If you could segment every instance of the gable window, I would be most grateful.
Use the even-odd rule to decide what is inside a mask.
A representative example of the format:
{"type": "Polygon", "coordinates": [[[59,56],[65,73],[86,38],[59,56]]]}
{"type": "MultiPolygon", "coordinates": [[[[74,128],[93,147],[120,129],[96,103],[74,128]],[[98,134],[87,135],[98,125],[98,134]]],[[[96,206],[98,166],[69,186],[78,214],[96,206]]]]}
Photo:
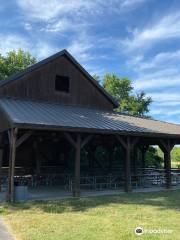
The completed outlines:
{"type": "Polygon", "coordinates": [[[61,92],[69,93],[69,85],[70,85],[69,81],[69,77],[65,76],[56,75],[55,80],[55,90],[61,92]]]}

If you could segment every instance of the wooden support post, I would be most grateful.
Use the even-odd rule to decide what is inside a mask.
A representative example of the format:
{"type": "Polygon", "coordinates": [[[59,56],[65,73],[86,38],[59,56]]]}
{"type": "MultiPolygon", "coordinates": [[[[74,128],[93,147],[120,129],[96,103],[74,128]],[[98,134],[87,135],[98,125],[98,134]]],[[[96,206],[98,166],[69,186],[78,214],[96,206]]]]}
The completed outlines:
{"type": "Polygon", "coordinates": [[[145,163],[146,159],[146,153],[149,147],[148,145],[143,145],[139,147],[139,148],[141,152],[141,159],[142,163],[141,161],[142,165],[143,170],[146,166],[146,161],[145,163]]]}
{"type": "Polygon", "coordinates": [[[172,151],[168,151],[164,153],[164,158],[166,170],[166,186],[168,189],[171,188],[171,154],[170,152],[172,151]]]}
{"type": "Polygon", "coordinates": [[[125,150],[126,154],[125,165],[125,190],[126,192],[130,192],[132,191],[131,178],[131,154],[134,148],[134,147],[137,143],[139,139],[138,138],[128,137],[124,137],[124,138],[117,136],[118,141],[119,141],[125,150]]]}
{"type": "Polygon", "coordinates": [[[138,160],[137,162],[138,158],[138,149],[136,146],[133,151],[133,164],[132,168],[133,166],[133,172],[135,176],[137,174],[138,166],[138,160]]]}
{"type": "Polygon", "coordinates": [[[80,162],[81,146],[81,137],[79,133],[77,136],[76,147],[75,162],[75,178],[74,189],[73,196],[76,197],[80,197],[80,162]]]}
{"type": "Polygon", "coordinates": [[[7,201],[13,202],[14,200],[14,180],[15,168],[16,150],[19,146],[31,136],[33,132],[31,131],[30,131],[26,133],[18,139],[17,140],[18,128],[14,128],[9,131],[8,130],[9,146],[9,165],[8,182],[8,188],[7,197],[7,201]]]}
{"type": "Polygon", "coordinates": [[[73,138],[69,133],[65,133],[64,135],[66,138],[72,145],[75,149],[75,179],[74,183],[73,196],[76,197],[80,197],[80,171],[81,153],[81,149],[92,139],[92,135],[88,135],[87,137],[82,140],[81,137],[82,136],[78,133],[76,136],[76,142],[73,138]]]}
{"type": "Polygon", "coordinates": [[[3,157],[3,153],[4,151],[2,147],[0,150],[0,192],[1,192],[2,178],[2,169],[3,157]]]}
{"type": "Polygon", "coordinates": [[[146,167],[146,151],[144,149],[141,151],[142,155],[142,165],[143,171],[146,167]]]}
{"type": "Polygon", "coordinates": [[[16,150],[16,142],[18,130],[16,127],[15,129],[11,129],[10,136],[10,146],[9,163],[9,169],[8,186],[8,194],[7,199],[8,201],[13,202],[14,200],[14,182],[15,166],[16,150]]]}
{"type": "Polygon", "coordinates": [[[128,145],[126,149],[126,155],[125,170],[125,190],[126,192],[130,192],[132,191],[131,178],[131,151],[130,142],[129,138],[127,139],[128,145]]]}
{"type": "Polygon", "coordinates": [[[41,162],[40,157],[38,151],[38,147],[37,142],[34,142],[33,144],[33,148],[34,154],[33,154],[35,159],[36,167],[36,174],[39,175],[40,175],[41,171],[41,162]]]}
{"type": "Polygon", "coordinates": [[[175,145],[173,141],[167,140],[161,140],[159,146],[164,153],[164,163],[166,174],[166,187],[167,189],[171,188],[171,152],[174,146],[175,145]]]}

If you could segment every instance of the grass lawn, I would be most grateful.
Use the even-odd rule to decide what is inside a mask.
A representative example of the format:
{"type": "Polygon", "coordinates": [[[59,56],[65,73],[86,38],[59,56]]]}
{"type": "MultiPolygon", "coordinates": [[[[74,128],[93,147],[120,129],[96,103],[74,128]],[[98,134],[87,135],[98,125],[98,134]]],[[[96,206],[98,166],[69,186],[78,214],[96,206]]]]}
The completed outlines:
{"type": "Polygon", "coordinates": [[[172,240],[180,239],[180,190],[175,191],[166,191],[150,193],[140,193],[124,194],[102,197],[104,196],[87,198],[62,200],[61,201],[33,202],[10,205],[6,204],[1,204],[0,212],[9,228],[14,233],[18,240],[103,240],[121,240],[144,239],[167,239],[172,240]],[[134,228],[138,226],[142,227],[146,230],[157,230],[159,229],[172,230],[172,233],[160,234],[144,234],[140,236],[136,236],[134,233],[134,228]]]}

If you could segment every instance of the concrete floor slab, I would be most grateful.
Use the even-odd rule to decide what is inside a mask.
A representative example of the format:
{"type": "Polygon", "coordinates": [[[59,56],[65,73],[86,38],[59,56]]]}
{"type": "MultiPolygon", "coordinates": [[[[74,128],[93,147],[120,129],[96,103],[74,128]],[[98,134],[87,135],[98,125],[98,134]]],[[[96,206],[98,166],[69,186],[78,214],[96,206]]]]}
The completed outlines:
{"type": "Polygon", "coordinates": [[[0,218],[0,240],[15,240],[15,239],[8,230],[4,223],[2,218],[0,218]]]}

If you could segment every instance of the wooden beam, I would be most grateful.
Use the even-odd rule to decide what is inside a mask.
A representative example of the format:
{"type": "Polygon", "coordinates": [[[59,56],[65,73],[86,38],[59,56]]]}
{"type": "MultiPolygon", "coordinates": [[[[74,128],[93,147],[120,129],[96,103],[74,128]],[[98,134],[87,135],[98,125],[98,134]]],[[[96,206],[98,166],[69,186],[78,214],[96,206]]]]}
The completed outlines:
{"type": "Polygon", "coordinates": [[[133,167],[132,165],[133,169],[133,172],[135,176],[137,173],[138,167],[137,169],[138,165],[137,166],[138,160],[137,162],[138,158],[138,148],[137,147],[133,149],[133,157],[132,161],[133,159],[132,163],[133,167]]]}
{"type": "Polygon", "coordinates": [[[69,133],[64,133],[65,138],[72,144],[74,148],[78,147],[76,145],[76,143],[72,137],[69,133]]]}
{"type": "Polygon", "coordinates": [[[138,143],[139,139],[139,137],[136,137],[132,139],[131,148],[135,148],[133,147],[138,143]]]}
{"type": "Polygon", "coordinates": [[[124,148],[125,150],[127,148],[127,144],[122,137],[116,136],[118,140],[124,148]]]}
{"type": "Polygon", "coordinates": [[[166,139],[168,140],[160,140],[159,147],[160,147],[164,154],[164,165],[166,172],[166,186],[168,189],[171,188],[171,152],[175,144],[176,143],[172,140],[166,139]]]}
{"type": "Polygon", "coordinates": [[[81,150],[93,137],[93,135],[90,135],[88,136],[82,141],[81,146],[81,150]]]}
{"type": "Polygon", "coordinates": [[[75,149],[75,179],[74,183],[73,196],[78,197],[80,197],[80,165],[81,153],[81,149],[92,139],[92,135],[87,136],[82,142],[81,137],[81,135],[79,134],[76,135],[76,142],[69,133],[64,133],[65,138],[70,142],[75,149]]]}
{"type": "Polygon", "coordinates": [[[8,132],[9,147],[9,161],[8,176],[8,182],[7,197],[7,201],[10,202],[11,202],[11,170],[12,166],[11,168],[12,162],[12,155],[11,157],[12,153],[12,146],[13,132],[12,134],[13,130],[12,129],[10,130],[8,130],[7,134],[8,132]]]}
{"type": "Polygon", "coordinates": [[[163,144],[159,143],[159,148],[160,148],[164,155],[164,170],[166,171],[167,166],[166,165],[166,161],[167,163],[165,155],[166,152],[166,149],[163,144]]]}
{"type": "Polygon", "coordinates": [[[149,147],[149,145],[143,145],[139,146],[139,148],[141,152],[141,162],[142,160],[141,164],[142,162],[142,166],[143,170],[145,167],[146,153],[149,147]]]}
{"type": "Polygon", "coordinates": [[[2,147],[3,143],[3,133],[0,133],[0,147],[2,147]]]}
{"type": "Polygon", "coordinates": [[[75,176],[74,189],[73,196],[76,197],[80,197],[80,166],[81,150],[81,138],[80,134],[77,134],[76,147],[75,162],[75,176]]]}
{"type": "Polygon", "coordinates": [[[176,143],[172,140],[167,139],[169,140],[164,140],[160,139],[159,144],[159,146],[163,152],[168,151],[170,151],[170,153],[173,148],[175,144],[176,143]]]}
{"type": "Polygon", "coordinates": [[[8,129],[7,134],[9,143],[10,145],[11,137],[11,131],[9,130],[8,129]]]}
{"type": "Polygon", "coordinates": [[[119,137],[121,136],[116,136],[118,140],[125,149],[129,148],[133,149],[136,144],[138,143],[139,139],[138,137],[129,137],[129,136],[125,138],[119,137]]]}
{"type": "Polygon", "coordinates": [[[29,131],[25,133],[18,139],[17,138],[16,144],[16,148],[17,148],[25,141],[33,134],[33,131],[29,131]]]}
{"type": "Polygon", "coordinates": [[[119,141],[125,150],[126,154],[125,163],[125,190],[126,192],[130,192],[132,191],[131,180],[131,154],[135,145],[138,143],[139,139],[138,137],[125,137],[123,138],[119,136],[117,136],[118,141],[119,141]]]}
{"type": "Polygon", "coordinates": [[[164,153],[164,157],[166,172],[166,188],[169,188],[167,189],[171,188],[171,155],[170,151],[168,151],[164,153]]]}
{"type": "Polygon", "coordinates": [[[10,147],[9,164],[9,170],[8,187],[8,194],[7,198],[8,198],[7,200],[11,202],[15,201],[14,200],[14,182],[15,166],[16,150],[16,142],[18,131],[18,130],[16,127],[15,129],[11,129],[11,136],[10,147]]]}
{"type": "Polygon", "coordinates": [[[2,149],[4,148],[0,149],[0,193],[1,191],[2,177],[2,169],[3,155],[4,149],[2,149]]]}
{"type": "Polygon", "coordinates": [[[81,135],[79,134],[77,134],[77,138],[75,142],[73,138],[72,138],[70,134],[66,133],[64,134],[67,140],[72,144],[75,149],[76,153],[75,154],[75,179],[74,183],[73,196],[76,197],[80,197],[80,165],[81,153],[81,149],[92,139],[92,135],[87,136],[82,142],[81,139],[81,135]]]}
{"type": "Polygon", "coordinates": [[[34,141],[33,146],[33,153],[35,160],[36,166],[36,170],[35,171],[37,175],[40,175],[41,171],[41,164],[40,155],[38,149],[38,145],[37,141],[34,141]]]}
{"type": "Polygon", "coordinates": [[[142,152],[141,150],[142,157],[141,161],[142,159],[142,168],[144,169],[146,166],[146,151],[144,149],[142,152]]]}
{"type": "Polygon", "coordinates": [[[132,191],[131,180],[131,148],[127,148],[126,150],[126,154],[125,169],[125,190],[126,192],[130,192],[132,191]]]}

